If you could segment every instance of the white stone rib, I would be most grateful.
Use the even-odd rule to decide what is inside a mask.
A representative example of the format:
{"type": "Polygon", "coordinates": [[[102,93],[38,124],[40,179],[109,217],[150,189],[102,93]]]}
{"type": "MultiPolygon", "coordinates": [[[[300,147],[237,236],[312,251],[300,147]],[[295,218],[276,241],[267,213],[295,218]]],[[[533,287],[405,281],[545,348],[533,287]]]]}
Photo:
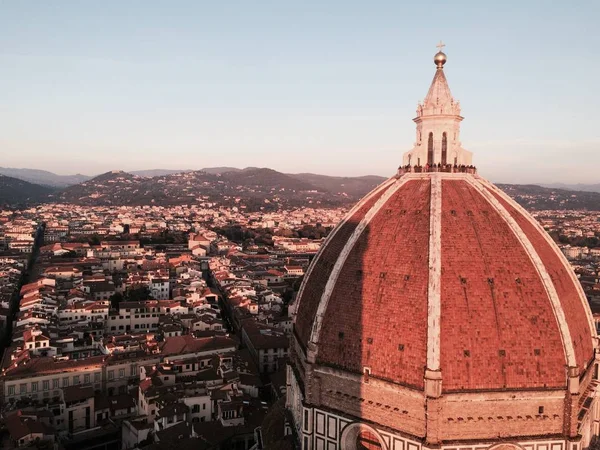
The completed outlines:
{"type": "Polygon", "coordinates": [[[515,235],[528,255],[540,277],[552,306],[553,311],[558,324],[566,360],[568,367],[577,367],[575,353],[569,327],[559,298],[552,280],[534,246],[518,224],[508,211],[479,180],[472,178],[466,181],[481,193],[484,198],[493,206],[515,235]]]}
{"type": "Polygon", "coordinates": [[[430,225],[429,252],[428,308],[427,356],[427,367],[429,370],[436,371],[440,370],[441,302],[441,286],[440,282],[441,274],[441,225],[442,203],[442,185],[440,173],[433,173],[431,177],[430,225]]]}
{"type": "Polygon", "coordinates": [[[310,344],[314,344],[315,352],[319,352],[316,345],[319,341],[323,318],[327,308],[331,295],[336,284],[340,273],[351,251],[362,233],[373,218],[387,202],[410,178],[408,177],[402,177],[381,196],[363,218],[357,226],[343,248],[336,262],[328,279],[317,310],[313,324],[310,340],[310,344]]]}
{"type": "Polygon", "coordinates": [[[597,335],[595,324],[591,310],[588,305],[587,298],[579,281],[572,267],[566,257],[544,229],[525,209],[499,188],[485,179],[479,178],[480,182],[495,192],[511,205],[530,223],[539,231],[546,241],[558,256],[567,270],[573,283],[578,291],[581,304],[586,314],[590,331],[592,337],[596,339],[597,335]]]}
{"type": "MultiPolygon", "coordinates": [[[[365,204],[365,202],[369,201],[372,196],[375,195],[382,190],[388,187],[396,181],[396,178],[392,177],[376,187],[361,200],[349,211],[341,222],[337,225],[334,228],[325,240],[319,251],[309,266],[305,275],[304,280],[309,280],[313,270],[328,244],[332,241],[334,237],[342,227],[352,216],[355,212],[365,204]]],[[[303,282],[296,297],[297,301],[295,308],[296,313],[299,311],[300,302],[305,288],[305,283],[303,282]]],[[[296,314],[294,314],[293,319],[294,324],[296,321],[296,314]]]]}

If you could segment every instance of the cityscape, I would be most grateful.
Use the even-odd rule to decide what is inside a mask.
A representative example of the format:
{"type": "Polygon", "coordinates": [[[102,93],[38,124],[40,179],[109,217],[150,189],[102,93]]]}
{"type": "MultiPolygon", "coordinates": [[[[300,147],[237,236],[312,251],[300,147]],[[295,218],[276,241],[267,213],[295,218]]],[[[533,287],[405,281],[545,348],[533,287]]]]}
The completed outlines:
{"type": "MultiPolygon", "coordinates": [[[[467,36],[442,21],[443,30],[458,42],[455,60],[443,41],[427,47],[402,42],[404,65],[390,67],[419,74],[403,77],[402,105],[392,114],[402,122],[392,153],[381,146],[356,158],[367,134],[380,143],[394,134],[375,135],[390,126],[389,78],[367,70],[339,78],[344,69],[356,73],[355,54],[326,52],[340,38],[353,36],[364,26],[365,42],[398,26],[393,17],[355,5],[344,5],[346,28],[317,20],[341,11],[325,4],[321,14],[293,9],[205,6],[185,3],[186,9],[107,5],[108,10],[43,8],[30,18],[33,47],[15,23],[28,9],[15,4],[6,8],[8,53],[0,52],[0,62],[16,61],[14,73],[0,75],[21,102],[0,140],[0,449],[85,450],[600,450],[600,187],[595,168],[596,134],[573,136],[587,126],[591,112],[576,111],[563,91],[529,102],[539,109],[522,117],[515,99],[506,99],[475,79],[494,73],[490,86],[514,83],[519,44],[484,53],[484,44],[501,41],[483,30],[481,44],[471,38],[480,21],[496,31],[493,15],[461,2],[458,12],[428,4],[438,18],[464,19],[469,26],[467,36]],[[15,128],[25,110],[34,118],[36,82],[26,96],[23,75],[43,60],[59,91],[74,92],[63,104],[77,104],[78,118],[58,130],[54,116],[15,128]],[[311,143],[305,152],[291,144],[302,109],[311,143]],[[340,129],[347,150],[329,152],[338,117],[353,117],[340,129]],[[345,104],[350,90],[359,98],[381,94],[383,103],[345,104]],[[562,113],[566,144],[556,153],[557,110],[562,113]],[[299,44],[295,22],[314,24],[314,34],[299,44]],[[188,144],[202,134],[213,148],[200,154],[188,144]],[[547,133],[548,140],[514,138],[521,130],[547,133]],[[193,55],[205,36],[218,36],[197,60],[193,55]],[[57,78],[54,69],[74,61],[84,64],[57,78]],[[488,140],[468,137],[495,127],[502,131],[488,140]],[[61,23],[69,26],[55,35],[35,34],[61,23]],[[114,23],[114,40],[95,26],[114,23]],[[260,130],[265,116],[272,119],[272,136],[260,130]],[[509,70],[490,69],[512,57],[516,60],[509,70]],[[35,46],[65,53],[27,54],[35,46]],[[337,117],[327,100],[349,109],[337,117]],[[198,98],[212,113],[195,115],[198,98]],[[237,64],[229,67],[219,54],[221,47],[237,64]],[[181,135],[186,114],[197,123],[181,135]],[[516,144],[505,152],[503,139],[510,134],[516,144]],[[137,155],[118,149],[139,142],[137,155]],[[324,71],[315,83],[309,65],[324,71]],[[173,141],[168,151],[158,145],[166,136],[173,141]],[[81,60],[77,37],[88,45],[81,60]],[[381,26],[365,23],[371,12],[381,26]],[[117,10],[132,16],[103,16],[117,10]],[[192,79],[202,73],[207,86],[192,79]],[[246,33],[253,18],[258,28],[246,33]],[[232,36],[219,34],[222,24],[232,36]],[[233,152],[224,142],[241,146],[233,152]]],[[[496,10],[499,22],[511,17],[516,35],[548,23],[564,23],[564,31],[586,29],[593,11],[549,8],[523,26],[519,15],[496,10]]],[[[388,57],[357,41],[354,45],[365,61],[388,57]]],[[[579,54],[563,34],[557,51],[585,58],[586,43],[579,54]]],[[[418,13],[425,5],[395,6],[389,11],[418,13]]],[[[425,28],[423,24],[405,24],[411,34],[425,28]]],[[[530,59],[547,60],[545,48],[530,59]]],[[[511,11],[530,11],[521,5],[509,5],[511,11]]],[[[531,75],[546,93],[544,79],[531,75]]]]}
{"type": "MultiPolygon", "coordinates": [[[[241,173],[258,173],[222,168],[223,175],[212,170],[169,175],[177,187],[169,193],[151,196],[164,204],[127,205],[126,193],[132,201],[144,197],[137,186],[151,178],[116,171],[73,185],[41,202],[9,207],[0,213],[0,293],[3,354],[0,386],[5,448],[55,443],[66,449],[102,449],[164,448],[185,445],[195,448],[274,448],[278,445],[292,445],[292,423],[284,412],[299,392],[290,392],[290,356],[301,284],[325,241],[340,222],[344,224],[354,202],[385,179],[368,179],[348,193],[327,197],[302,185],[267,189],[268,180],[249,190],[241,189],[241,173]],[[198,184],[199,175],[223,185],[229,172],[239,184],[214,196],[215,187],[181,198],[181,180],[198,184]]],[[[533,217],[553,239],[572,266],[591,309],[596,327],[600,321],[600,211],[581,209],[577,201],[586,193],[545,189],[538,192],[507,185],[506,190],[532,213],[533,217]],[[558,209],[545,209],[549,201],[558,209]]],[[[454,165],[410,165],[410,152],[398,172],[400,179],[412,172],[427,174],[476,171],[457,164],[461,149],[444,151],[456,154],[454,165]]],[[[367,433],[365,448],[384,448],[367,433]]],[[[585,400],[579,418],[592,409],[592,404],[585,400]]],[[[440,68],[431,86],[444,82],[440,68]]],[[[292,182],[279,173],[277,183],[292,182]]],[[[316,444],[304,442],[304,448],[321,448],[316,444]]]]}

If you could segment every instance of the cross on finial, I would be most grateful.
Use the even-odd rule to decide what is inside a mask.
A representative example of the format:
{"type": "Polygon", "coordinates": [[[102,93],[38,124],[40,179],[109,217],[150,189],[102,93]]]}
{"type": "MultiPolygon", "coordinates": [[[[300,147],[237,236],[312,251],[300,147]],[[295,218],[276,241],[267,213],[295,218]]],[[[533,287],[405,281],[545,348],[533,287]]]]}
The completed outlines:
{"type": "Polygon", "coordinates": [[[443,47],[445,47],[445,44],[440,40],[439,44],[436,45],[438,46],[436,46],[441,53],[443,47]]]}

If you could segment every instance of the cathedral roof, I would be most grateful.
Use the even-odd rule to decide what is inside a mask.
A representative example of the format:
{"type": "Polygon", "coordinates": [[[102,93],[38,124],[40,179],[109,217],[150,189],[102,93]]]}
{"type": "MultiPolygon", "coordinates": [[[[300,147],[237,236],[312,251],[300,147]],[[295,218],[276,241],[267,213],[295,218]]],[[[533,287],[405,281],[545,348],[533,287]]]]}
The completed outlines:
{"type": "Polygon", "coordinates": [[[317,363],[360,373],[368,366],[372,376],[423,390],[424,369],[441,370],[444,391],[566,387],[566,367],[576,367],[582,372],[594,356],[592,337],[595,333],[587,302],[575,275],[560,251],[537,222],[502,191],[476,175],[445,173],[413,173],[390,179],[361,201],[329,238],[308,272],[299,296],[295,333],[302,347],[315,347],[317,363]]]}

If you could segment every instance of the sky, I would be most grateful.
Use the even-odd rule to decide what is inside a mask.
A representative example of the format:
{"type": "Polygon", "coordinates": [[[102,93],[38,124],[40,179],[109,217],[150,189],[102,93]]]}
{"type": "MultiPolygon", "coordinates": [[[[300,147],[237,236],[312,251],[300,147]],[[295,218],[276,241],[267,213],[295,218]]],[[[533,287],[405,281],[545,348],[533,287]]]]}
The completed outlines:
{"type": "Polygon", "coordinates": [[[600,32],[597,26],[600,4],[597,0],[569,2],[527,0],[434,2],[430,1],[247,1],[163,0],[43,1],[0,0],[0,166],[42,169],[61,174],[96,174],[116,169],[197,169],[216,166],[267,167],[289,173],[308,172],[345,176],[394,174],[404,152],[411,149],[415,139],[414,118],[417,102],[424,98],[436,70],[432,60],[438,41],[443,40],[448,60],[444,68],[454,97],[460,101],[464,118],[461,133],[463,146],[474,153],[474,162],[482,175],[496,182],[541,183],[600,183],[600,92],[597,81],[600,67],[600,32]]]}

